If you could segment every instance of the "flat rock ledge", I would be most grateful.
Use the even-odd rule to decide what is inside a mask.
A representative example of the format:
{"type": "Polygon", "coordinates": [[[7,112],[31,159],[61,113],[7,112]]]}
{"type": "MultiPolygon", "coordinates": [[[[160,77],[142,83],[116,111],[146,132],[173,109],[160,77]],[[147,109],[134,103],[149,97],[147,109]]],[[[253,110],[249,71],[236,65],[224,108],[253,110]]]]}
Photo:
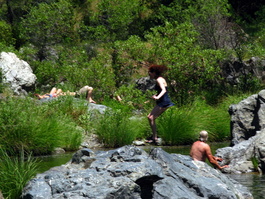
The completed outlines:
{"type": "Polygon", "coordinates": [[[73,155],[72,160],[65,164],[51,169],[41,174],[39,174],[27,184],[23,191],[22,196],[23,199],[83,199],[87,198],[92,199],[152,199],[160,199],[164,198],[169,199],[200,199],[204,198],[215,199],[254,199],[248,189],[224,174],[203,162],[193,161],[189,156],[177,154],[170,154],[158,147],[153,148],[149,153],[135,146],[125,146],[114,150],[94,152],[90,149],[85,148],[78,151],[73,155]]]}

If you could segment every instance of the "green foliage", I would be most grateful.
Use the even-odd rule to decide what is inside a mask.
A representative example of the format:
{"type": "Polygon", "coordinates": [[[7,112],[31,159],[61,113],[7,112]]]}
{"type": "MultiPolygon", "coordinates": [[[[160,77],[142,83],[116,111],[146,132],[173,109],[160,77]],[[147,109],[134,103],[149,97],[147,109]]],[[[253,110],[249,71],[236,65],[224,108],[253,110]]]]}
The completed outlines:
{"type": "Polygon", "coordinates": [[[88,22],[91,26],[87,26],[87,31],[92,37],[99,41],[104,41],[102,42],[108,41],[123,40],[127,39],[130,33],[130,25],[135,21],[139,20],[139,10],[141,10],[141,1],[137,0],[132,1],[128,0],[121,1],[117,0],[106,0],[100,1],[95,2],[97,5],[96,11],[92,12],[88,22]]]}
{"type": "Polygon", "coordinates": [[[113,50],[112,55],[112,66],[114,70],[115,78],[116,82],[116,86],[119,87],[123,85],[127,85],[127,84],[132,82],[132,80],[139,76],[139,70],[141,66],[140,63],[144,62],[146,58],[144,54],[145,54],[145,43],[141,41],[140,37],[135,36],[131,36],[128,40],[124,41],[116,41],[112,47],[113,50]]]}
{"type": "Polygon", "coordinates": [[[157,120],[158,132],[158,136],[162,138],[166,145],[183,145],[192,143],[193,139],[194,139],[193,132],[194,127],[192,121],[191,123],[192,115],[186,112],[186,110],[177,109],[172,107],[168,110],[161,116],[157,120]]]}
{"type": "Polygon", "coordinates": [[[44,61],[40,62],[34,62],[35,69],[34,73],[35,72],[38,82],[38,84],[43,85],[49,83],[53,85],[54,85],[57,83],[58,83],[60,76],[60,67],[59,67],[52,62],[50,61],[44,61]]]}
{"type": "Polygon", "coordinates": [[[56,44],[61,43],[67,43],[76,39],[76,35],[74,29],[74,22],[72,18],[73,12],[71,5],[67,0],[61,0],[52,4],[44,3],[40,3],[36,6],[32,7],[28,15],[23,18],[20,24],[20,36],[22,40],[29,41],[37,47],[39,48],[39,56],[40,60],[44,60],[45,47],[56,44]]]}
{"type": "Polygon", "coordinates": [[[124,85],[119,88],[116,93],[118,95],[122,98],[122,99],[121,103],[123,104],[131,107],[131,109],[136,109],[145,111],[148,110],[153,107],[154,103],[151,102],[155,102],[150,97],[154,94],[153,91],[146,91],[145,93],[137,89],[136,89],[134,85],[131,84],[127,86],[124,85]]]}
{"type": "Polygon", "coordinates": [[[2,69],[0,69],[0,93],[3,93],[4,86],[3,83],[2,73],[2,69]]]}
{"type": "Polygon", "coordinates": [[[220,49],[227,48],[227,42],[230,46],[233,42],[233,31],[229,25],[228,18],[232,15],[229,13],[230,7],[227,0],[197,0],[192,2],[187,12],[190,14],[190,18],[196,29],[200,33],[199,39],[203,47],[211,49],[220,49]]]}
{"type": "MultiPolygon", "coordinates": [[[[64,0],[26,1],[12,0],[1,3],[0,10],[0,51],[18,51],[25,61],[29,62],[38,79],[38,87],[44,85],[60,86],[65,90],[75,91],[86,85],[93,86],[95,101],[117,105],[106,101],[119,94],[123,99],[120,104],[125,106],[124,111],[139,109],[143,112],[148,112],[153,106],[152,101],[145,103],[152,92],[143,93],[133,87],[134,80],[142,76],[146,76],[146,63],[166,64],[170,69],[166,75],[170,91],[170,96],[179,108],[196,102],[196,96],[204,96],[207,103],[203,106],[202,110],[208,110],[211,121],[205,118],[205,124],[219,123],[219,117],[226,118],[221,115],[213,114],[208,104],[218,106],[224,95],[260,89],[260,81],[245,74],[237,87],[229,87],[220,76],[220,63],[235,56],[242,60],[256,55],[264,57],[264,7],[260,6],[257,13],[246,23],[236,24],[228,0],[181,0],[177,1],[143,0],[125,1],[111,0],[86,0],[82,1],[74,0],[64,0]],[[252,23],[249,29],[239,25],[252,23]],[[233,38],[233,33],[237,34],[235,40],[228,40],[233,38]],[[247,36],[243,32],[247,30],[251,34],[247,36]],[[227,27],[233,23],[232,30],[227,27]]],[[[58,118],[62,118],[63,123],[67,120],[73,120],[88,129],[85,120],[90,119],[90,115],[84,113],[82,108],[76,110],[70,102],[58,100],[40,107],[47,115],[49,107],[55,121],[45,119],[49,127],[53,121],[58,126],[58,118]],[[54,112],[52,106],[57,107],[54,112]],[[60,106],[64,107],[62,112],[60,106]]],[[[11,123],[13,133],[19,135],[20,122],[31,121],[23,109],[18,107],[20,119],[10,113],[15,119],[11,123]]],[[[22,132],[31,132],[33,128],[43,126],[33,121],[32,124],[22,128],[22,132]]],[[[171,120],[176,117],[181,120],[177,113],[168,111],[163,115],[171,120]]],[[[224,121],[220,121],[220,127],[211,127],[210,131],[215,132],[222,128],[224,121]]],[[[180,111],[181,116],[192,119],[192,114],[180,111]]],[[[31,112],[36,112],[36,118],[40,118],[45,114],[39,112],[32,108],[31,112]]],[[[194,112],[201,117],[199,109],[193,108],[194,112]]],[[[212,136],[222,139],[225,135],[212,136]]],[[[7,113],[7,108],[2,108],[4,113],[7,113]]],[[[15,141],[15,145],[22,145],[15,141]]]]}
{"type": "Polygon", "coordinates": [[[206,104],[205,100],[197,99],[192,104],[184,106],[177,108],[173,107],[168,110],[164,113],[157,119],[158,133],[163,139],[166,144],[173,145],[177,145],[190,144],[198,138],[198,134],[201,130],[205,130],[209,132],[209,141],[219,141],[228,140],[230,133],[230,126],[228,110],[228,106],[225,107],[223,104],[219,104],[219,106],[214,107],[206,104]]]}
{"type": "Polygon", "coordinates": [[[37,172],[37,161],[33,158],[31,154],[26,154],[27,157],[25,157],[25,153],[23,149],[20,153],[20,156],[12,156],[8,155],[6,151],[0,149],[0,155],[1,159],[0,164],[0,176],[1,180],[0,183],[1,191],[3,194],[4,198],[9,199],[13,199],[21,197],[22,191],[28,181],[33,177],[34,177],[37,172]]]}
{"type": "Polygon", "coordinates": [[[8,46],[5,44],[0,42],[0,52],[10,52],[17,53],[17,52],[13,46],[8,46]]]}
{"type": "Polygon", "coordinates": [[[211,84],[213,87],[220,77],[219,74],[220,70],[218,62],[224,58],[224,54],[223,51],[213,50],[204,50],[198,45],[197,36],[198,34],[191,23],[176,24],[167,22],[165,27],[157,27],[152,29],[153,32],[146,36],[147,40],[152,46],[148,50],[149,61],[157,63],[165,63],[170,69],[168,75],[169,82],[173,90],[178,92],[171,94],[180,105],[186,103],[191,92],[196,95],[201,93],[201,91],[211,84]]]}
{"type": "Polygon", "coordinates": [[[224,80],[220,79],[219,62],[231,55],[236,56],[242,60],[254,53],[262,55],[264,49],[262,44],[263,40],[263,11],[262,7],[257,14],[258,23],[253,23],[259,32],[255,36],[255,42],[245,42],[251,38],[244,36],[244,31],[227,18],[232,20],[230,6],[227,0],[200,0],[192,1],[188,0],[172,1],[139,1],[97,0],[75,1],[70,0],[50,1],[21,1],[14,0],[2,8],[0,13],[7,22],[3,21],[3,31],[16,34],[4,34],[7,42],[9,37],[15,38],[16,44],[26,61],[29,61],[37,76],[39,85],[47,84],[54,85],[65,82],[76,90],[85,85],[89,85],[95,88],[96,98],[103,100],[103,96],[108,96],[110,92],[116,92],[120,86],[132,83],[134,79],[142,75],[142,69],[145,63],[151,62],[167,65],[170,69],[168,76],[170,87],[175,102],[180,105],[191,102],[196,95],[200,95],[202,91],[219,87],[219,93],[224,93],[221,86],[217,86],[224,80]],[[14,22],[10,24],[4,16],[13,15],[14,22]],[[227,48],[232,49],[228,53],[227,48]],[[12,9],[13,13],[7,11],[12,9]]]}
{"type": "Polygon", "coordinates": [[[252,163],[254,168],[255,168],[256,171],[260,170],[259,169],[259,163],[258,158],[254,157],[252,157],[251,160],[252,163]]]}
{"type": "Polygon", "coordinates": [[[0,138],[1,142],[1,148],[8,151],[13,150],[17,153],[23,148],[27,152],[31,152],[34,154],[48,154],[52,152],[56,146],[71,150],[77,149],[81,141],[81,132],[76,128],[76,124],[74,123],[72,118],[65,114],[60,109],[63,107],[58,105],[58,107],[52,106],[55,102],[50,103],[38,104],[31,99],[25,99],[13,98],[1,102],[0,123],[1,134],[0,138]]]}
{"type": "Polygon", "coordinates": [[[146,125],[144,125],[144,123],[141,118],[128,117],[131,115],[129,113],[123,112],[119,110],[113,110],[111,111],[107,111],[102,118],[98,123],[96,127],[96,133],[98,136],[99,140],[103,143],[105,147],[111,147],[109,148],[119,147],[125,145],[131,144],[138,136],[142,135],[145,130],[146,125]]]}
{"type": "Polygon", "coordinates": [[[14,37],[13,39],[12,31],[12,27],[4,21],[1,21],[0,19],[0,43],[4,44],[8,46],[10,46],[14,45],[15,41],[14,37]]]}

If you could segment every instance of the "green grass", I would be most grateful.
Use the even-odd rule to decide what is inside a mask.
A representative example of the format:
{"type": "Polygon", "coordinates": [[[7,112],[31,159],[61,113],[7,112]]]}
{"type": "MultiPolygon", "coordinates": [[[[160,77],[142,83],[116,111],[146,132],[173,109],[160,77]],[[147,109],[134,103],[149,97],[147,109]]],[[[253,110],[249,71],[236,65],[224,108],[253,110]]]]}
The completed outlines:
{"type": "Polygon", "coordinates": [[[22,147],[27,152],[31,152],[35,155],[48,154],[52,152],[55,147],[59,147],[71,150],[74,150],[78,148],[81,142],[81,136],[82,138],[81,130],[77,128],[77,126],[67,109],[71,109],[61,101],[52,102],[51,104],[47,103],[39,104],[35,101],[29,98],[22,99],[20,98],[11,98],[7,100],[0,101],[0,132],[1,130],[0,138],[1,148],[8,151],[11,150],[18,154],[22,147]]]}
{"type": "Polygon", "coordinates": [[[136,139],[144,135],[145,130],[147,125],[147,120],[146,118],[136,117],[131,117],[129,116],[131,115],[126,112],[122,112],[118,110],[113,110],[105,113],[103,116],[99,121],[96,127],[96,133],[98,136],[99,140],[103,143],[105,147],[109,147],[112,148],[130,144],[136,139]]]}
{"type": "Polygon", "coordinates": [[[158,135],[161,136],[167,145],[181,145],[190,144],[194,141],[198,139],[198,133],[202,130],[208,131],[209,135],[209,141],[222,141],[230,139],[230,117],[228,111],[229,105],[233,103],[238,103],[242,97],[241,96],[233,97],[230,96],[224,99],[218,105],[212,106],[208,105],[204,99],[198,98],[191,104],[181,107],[172,107],[162,114],[157,120],[158,131],[158,135]]]}
{"type": "MultiPolygon", "coordinates": [[[[230,116],[228,112],[229,107],[231,104],[238,103],[249,95],[243,95],[229,96],[219,99],[219,104],[209,105],[205,99],[198,97],[196,100],[189,104],[181,107],[174,106],[165,111],[156,121],[158,130],[158,136],[161,137],[166,145],[184,145],[193,143],[194,141],[198,139],[198,135],[201,130],[206,130],[209,134],[209,142],[218,142],[230,140],[230,116]]],[[[122,146],[126,144],[131,144],[133,140],[146,138],[151,131],[146,116],[148,112],[147,110],[140,115],[134,115],[135,121],[131,121],[127,118],[130,118],[132,114],[131,110],[124,107],[122,109],[120,106],[112,106],[115,108],[113,112],[109,112],[96,122],[95,126],[97,134],[106,147],[115,147],[122,146]]]]}
{"type": "Polygon", "coordinates": [[[20,197],[23,189],[28,181],[37,174],[37,161],[30,155],[32,154],[27,154],[27,157],[25,157],[24,149],[20,152],[20,156],[11,156],[4,151],[0,149],[0,158],[1,156],[0,165],[0,185],[2,193],[5,199],[16,199],[20,197]]]}
{"type": "MultiPolygon", "coordinates": [[[[124,99],[122,103],[109,99],[103,103],[111,108],[103,114],[88,112],[86,101],[81,99],[74,99],[73,97],[65,96],[46,103],[39,103],[39,101],[28,98],[22,98],[8,97],[4,100],[0,100],[0,165],[0,186],[5,198],[19,198],[22,189],[26,184],[36,173],[36,163],[31,155],[50,154],[57,146],[69,151],[77,150],[82,140],[82,131],[97,133],[99,139],[105,147],[114,148],[130,144],[137,139],[144,139],[150,134],[151,130],[148,121],[147,116],[153,104],[147,104],[143,107],[137,105],[136,109],[132,102],[124,99]],[[140,107],[140,111],[135,111],[140,107]],[[25,154],[30,154],[25,157],[25,154]]],[[[209,142],[216,142],[229,140],[230,136],[230,117],[228,113],[228,109],[231,104],[236,104],[252,94],[241,94],[219,98],[218,104],[210,105],[202,98],[198,98],[192,103],[180,107],[174,106],[165,111],[157,120],[158,134],[164,140],[166,145],[184,145],[189,144],[198,139],[198,131],[205,130],[209,132],[209,142]]],[[[147,97],[143,97],[139,104],[143,104],[147,97]]]]}

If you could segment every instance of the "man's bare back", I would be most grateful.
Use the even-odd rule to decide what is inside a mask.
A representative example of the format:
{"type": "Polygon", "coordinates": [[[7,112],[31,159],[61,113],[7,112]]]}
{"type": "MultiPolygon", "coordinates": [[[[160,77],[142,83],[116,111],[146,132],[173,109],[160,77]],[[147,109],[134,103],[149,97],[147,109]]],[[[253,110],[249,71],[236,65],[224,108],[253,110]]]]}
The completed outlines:
{"type": "Polygon", "coordinates": [[[200,141],[195,141],[197,142],[194,142],[191,148],[190,155],[194,160],[203,161],[205,162],[207,157],[206,153],[207,149],[208,147],[209,149],[209,145],[204,142],[200,141]]]}
{"type": "Polygon", "coordinates": [[[222,158],[216,157],[215,157],[212,155],[210,147],[206,142],[208,138],[208,133],[205,131],[201,131],[200,134],[200,140],[193,143],[193,144],[190,151],[190,155],[194,160],[199,161],[203,161],[205,162],[207,158],[211,164],[215,167],[219,169],[225,168],[229,166],[228,165],[220,166],[218,163],[218,161],[222,161],[222,158]]]}

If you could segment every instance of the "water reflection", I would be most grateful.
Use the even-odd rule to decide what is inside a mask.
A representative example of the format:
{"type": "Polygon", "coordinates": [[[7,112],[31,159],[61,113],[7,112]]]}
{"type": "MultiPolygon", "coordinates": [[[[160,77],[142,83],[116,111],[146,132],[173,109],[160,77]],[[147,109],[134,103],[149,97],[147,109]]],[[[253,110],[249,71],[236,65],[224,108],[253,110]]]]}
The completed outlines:
{"type": "Polygon", "coordinates": [[[36,158],[39,162],[37,171],[38,173],[42,173],[48,170],[53,167],[62,165],[66,163],[71,160],[73,153],[64,153],[66,154],[61,154],[49,156],[44,156],[36,157],[36,158]]]}
{"type": "Polygon", "coordinates": [[[265,175],[260,175],[257,173],[249,173],[247,174],[229,174],[230,177],[246,187],[247,187],[252,194],[254,198],[255,199],[264,199],[265,197],[265,175]]]}

